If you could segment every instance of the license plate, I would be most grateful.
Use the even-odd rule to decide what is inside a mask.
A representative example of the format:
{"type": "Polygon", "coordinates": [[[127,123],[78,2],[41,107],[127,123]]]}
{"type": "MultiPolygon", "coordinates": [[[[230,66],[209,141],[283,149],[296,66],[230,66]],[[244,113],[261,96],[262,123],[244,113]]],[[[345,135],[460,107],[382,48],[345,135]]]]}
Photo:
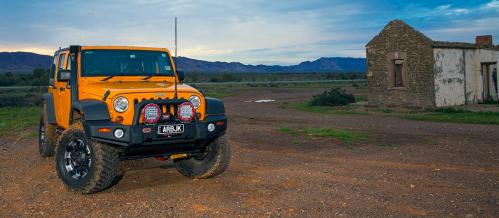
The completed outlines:
{"type": "Polygon", "coordinates": [[[159,125],[158,128],[158,134],[170,134],[183,133],[184,131],[184,125],[182,124],[178,124],[176,125],[159,125]]]}

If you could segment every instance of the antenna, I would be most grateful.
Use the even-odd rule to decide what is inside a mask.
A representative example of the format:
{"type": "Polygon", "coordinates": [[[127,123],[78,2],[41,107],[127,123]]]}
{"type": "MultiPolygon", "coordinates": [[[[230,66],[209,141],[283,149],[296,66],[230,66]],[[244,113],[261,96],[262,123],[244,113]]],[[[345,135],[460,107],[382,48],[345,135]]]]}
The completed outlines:
{"type": "Polygon", "coordinates": [[[174,99],[177,99],[177,83],[178,73],[177,58],[178,60],[177,53],[177,17],[175,17],[175,67],[177,76],[175,78],[175,90],[174,99]]]}

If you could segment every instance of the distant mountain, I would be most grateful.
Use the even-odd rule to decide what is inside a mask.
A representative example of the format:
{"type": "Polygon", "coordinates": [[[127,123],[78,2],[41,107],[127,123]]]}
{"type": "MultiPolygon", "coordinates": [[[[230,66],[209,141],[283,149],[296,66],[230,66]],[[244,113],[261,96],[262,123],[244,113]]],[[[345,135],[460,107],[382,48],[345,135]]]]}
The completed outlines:
{"type": "Polygon", "coordinates": [[[357,71],[366,71],[366,58],[348,58],[338,57],[328,58],[324,57],[313,61],[309,61],[301,62],[300,64],[291,66],[281,66],[275,65],[271,66],[265,65],[245,65],[238,62],[211,62],[192,59],[184,57],[178,57],[178,68],[187,72],[191,72],[195,70],[199,72],[229,72],[233,73],[242,72],[334,72],[357,71]]]}
{"type": "MultiPolygon", "coordinates": [[[[313,61],[306,61],[297,65],[289,66],[281,66],[275,65],[271,66],[267,65],[247,65],[237,62],[211,62],[193,59],[185,57],[178,57],[178,65],[179,69],[188,72],[196,71],[201,72],[228,72],[232,73],[249,72],[259,72],[263,73],[268,72],[334,72],[357,71],[366,71],[366,58],[346,58],[338,57],[328,58],[324,57],[313,61]]],[[[50,68],[52,57],[47,55],[41,55],[33,53],[23,52],[0,52],[0,74],[10,71],[14,73],[31,73],[35,67],[50,68]]]]}
{"type": "Polygon", "coordinates": [[[33,53],[25,52],[0,52],[0,74],[2,74],[9,71],[15,73],[32,73],[35,68],[40,67],[46,69],[51,67],[51,63],[52,57],[47,55],[41,55],[33,53]]]}

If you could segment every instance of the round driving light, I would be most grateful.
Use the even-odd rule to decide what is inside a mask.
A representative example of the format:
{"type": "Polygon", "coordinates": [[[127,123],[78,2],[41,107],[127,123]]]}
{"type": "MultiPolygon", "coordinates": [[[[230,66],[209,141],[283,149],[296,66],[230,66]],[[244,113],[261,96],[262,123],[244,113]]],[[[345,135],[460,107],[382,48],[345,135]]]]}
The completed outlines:
{"type": "Polygon", "coordinates": [[[144,121],[144,122],[152,124],[159,120],[161,112],[161,111],[158,105],[151,103],[149,104],[147,104],[142,110],[142,117],[144,121]]]}
{"type": "Polygon", "coordinates": [[[121,139],[124,135],[124,131],[121,129],[116,129],[114,132],[114,136],[119,139],[120,137],[121,139]]]}
{"type": "Polygon", "coordinates": [[[208,131],[212,132],[213,131],[215,130],[215,125],[212,123],[210,123],[207,127],[208,131]]]}
{"type": "Polygon", "coordinates": [[[191,95],[193,96],[190,96],[188,100],[192,103],[195,108],[195,109],[199,108],[199,107],[201,103],[201,101],[199,97],[195,95],[191,95]]]}
{"type": "Polygon", "coordinates": [[[114,108],[116,111],[121,113],[122,112],[126,111],[128,108],[129,104],[128,100],[124,97],[119,97],[115,99],[114,104],[114,108]]]}
{"type": "Polygon", "coordinates": [[[194,106],[191,103],[187,102],[183,102],[178,108],[178,112],[177,112],[179,119],[181,119],[183,121],[187,121],[191,120],[194,116],[195,114],[195,110],[194,106]]]}

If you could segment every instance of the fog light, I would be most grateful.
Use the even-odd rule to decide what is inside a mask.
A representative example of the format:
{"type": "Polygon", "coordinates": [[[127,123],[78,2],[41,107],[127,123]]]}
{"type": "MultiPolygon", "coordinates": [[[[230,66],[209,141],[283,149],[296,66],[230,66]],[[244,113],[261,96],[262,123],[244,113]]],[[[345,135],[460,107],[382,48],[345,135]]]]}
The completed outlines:
{"type": "Polygon", "coordinates": [[[210,123],[207,127],[208,131],[212,132],[213,131],[215,130],[215,125],[212,123],[210,123]]]}
{"type": "Polygon", "coordinates": [[[121,139],[124,135],[124,131],[121,129],[116,129],[114,132],[114,136],[119,139],[120,137],[121,139]]]}

